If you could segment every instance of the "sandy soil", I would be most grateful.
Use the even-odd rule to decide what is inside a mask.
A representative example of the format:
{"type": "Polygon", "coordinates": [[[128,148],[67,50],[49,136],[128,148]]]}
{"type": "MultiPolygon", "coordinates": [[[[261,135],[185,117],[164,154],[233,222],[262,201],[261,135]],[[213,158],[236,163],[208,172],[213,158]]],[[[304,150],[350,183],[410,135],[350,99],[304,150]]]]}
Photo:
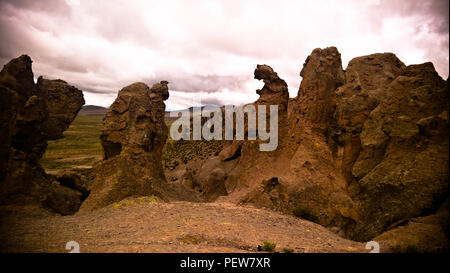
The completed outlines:
{"type": "Polygon", "coordinates": [[[264,241],[276,243],[275,252],[283,252],[283,248],[290,248],[297,252],[365,252],[364,245],[340,237],[317,224],[294,217],[267,210],[224,203],[193,203],[183,202],[163,203],[147,198],[133,198],[87,214],[78,214],[70,216],[59,216],[34,208],[0,207],[0,243],[2,252],[68,252],[65,248],[67,241],[75,241],[79,243],[81,252],[253,252],[258,251],[258,245],[262,246],[264,241]]]}

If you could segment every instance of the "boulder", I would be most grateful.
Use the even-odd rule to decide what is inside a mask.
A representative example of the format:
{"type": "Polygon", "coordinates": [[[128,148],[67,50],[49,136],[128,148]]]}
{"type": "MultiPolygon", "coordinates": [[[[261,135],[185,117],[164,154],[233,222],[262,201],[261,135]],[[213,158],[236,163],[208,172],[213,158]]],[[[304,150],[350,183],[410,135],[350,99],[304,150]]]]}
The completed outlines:
{"type": "Polygon", "coordinates": [[[219,158],[223,161],[233,160],[234,159],[240,156],[242,145],[242,141],[234,141],[227,146],[225,146],[219,154],[219,158]]]}
{"type": "Polygon", "coordinates": [[[64,81],[59,79],[57,80],[52,80],[44,79],[42,76],[37,79],[37,88],[46,101],[47,109],[49,115],[45,123],[45,129],[47,137],[50,141],[56,139],[63,137],[62,133],[66,130],[75,118],[85,101],[84,101],[82,92],[75,87],[68,84],[64,81]]]}
{"type": "Polygon", "coordinates": [[[167,82],[163,81],[153,85],[151,89],[144,83],[134,83],[120,90],[116,99],[109,109],[103,121],[103,129],[100,138],[104,153],[104,160],[96,167],[94,180],[91,186],[91,192],[79,211],[89,211],[103,207],[131,196],[140,196],[153,195],[165,200],[178,199],[195,200],[195,194],[178,184],[169,184],[166,180],[162,166],[162,149],[166,142],[168,131],[164,120],[165,110],[164,100],[169,97],[167,82]]]}
{"type": "Polygon", "coordinates": [[[50,188],[48,193],[43,203],[48,207],[54,211],[63,215],[70,215],[76,213],[80,207],[82,202],[82,195],[79,191],[66,187],[57,184],[53,184],[50,188]]]}
{"type": "Polygon", "coordinates": [[[71,188],[78,191],[82,194],[82,200],[86,199],[90,192],[89,187],[89,181],[76,172],[74,171],[70,171],[62,170],[64,171],[59,171],[56,175],[56,180],[63,186],[71,188]]]}

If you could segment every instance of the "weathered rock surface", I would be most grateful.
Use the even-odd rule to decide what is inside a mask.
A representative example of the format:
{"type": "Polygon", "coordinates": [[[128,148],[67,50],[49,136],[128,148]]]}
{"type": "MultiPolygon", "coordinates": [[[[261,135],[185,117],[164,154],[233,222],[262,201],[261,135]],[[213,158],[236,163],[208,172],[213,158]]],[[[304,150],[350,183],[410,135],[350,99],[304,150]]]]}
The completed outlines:
{"type": "MultiPolygon", "coordinates": [[[[301,72],[303,78],[297,98],[291,99],[270,90],[285,90],[276,84],[277,88],[262,89],[261,98],[257,102],[282,105],[280,113],[286,108],[287,119],[281,123],[279,146],[275,152],[259,152],[256,141],[244,141],[240,146],[236,141],[223,149],[219,156],[226,163],[236,161],[239,167],[233,170],[238,178],[231,182],[226,178],[227,194],[219,199],[248,203],[289,212],[296,208],[309,213],[319,223],[356,240],[367,241],[384,232],[394,223],[407,219],[426,217],[435,213],[437,209],[448,196],[448,83],[439,76],[431,63],[406,66],[392,53],[374,54],[353,59],[345,72],[342,68],[340,55],[335,47],[323,49],[315,49],[307,59],[301,72]]],[[[254,77],[264,79],[266,86],[279,77],[265,66],[254,77]]]]}
{"type": "Polygon", "coordinates": [[[37,87],[41,96],[43,96],[46,102],[48,114],[48,118],[45,123],[44,129],[49,140],[57,139],[63,137],[62,133],[67,129],[78,113],[84,103],[83,95],[82,92],[73,86],[68,85],[65,81],[59,79],[57,80],[48,80],[41,77],[40,76],[37,81],[37,87]]]}
{"type": "MultiPolygon", "coordinates": [[[[51,195],[56,196],[53,185],[38,162],[45,151],[47,144],[47,140],[60,136],[74,118],[84,102],[83,96],[81,91],[60,80],[52,81],[39,78],[40,82],[46,84],[35,84],[31,67],[32,61],[30,57],[25,54],[7,63],[0,73],[0,103],[2,107],[0,111],[2,143],[0,153],[0,200],[0,204],[15,203],[35,203],[39,204],[51,195]],[[64,119],[59,113],[64,107],[64,119]],[[59,123],[53,121],[65,119],[59,123]]],[[[54,210],[58,211],[58,207],[54,206],[54,210]]]]}
{"type": "Polygon", "coordinates": [[[347,181],[352,181],[353,177],[351,171],[353,165],[358,157],[361,146],[361,142],[360,135],[364,124],[369,114],[385,97],[388,85],[398,76],[402,73],[406,66],[392,53],[379,53],[366,56],[358,57],[351,60],[345,72],[345,84],[335,90],[336,98],[336,110],[334,116],[336,124],[331,132],[333,139],[337,145],[334,150],[337,163],[347,181]]]}
{"type": "Polygon", "coordinates": [[[53,184],[49,189],[49,192],[47,193],[45,198],[43,202],[46,206],[55,211],[63,215],[70,215],[76,213],[80,207],[83,199],[82,197],[82,193],[74,189],[57,184],[53,184]]]}
{"type": "Polygon", "coordinates": [[[430,253],[437,252],[448,252],[449,246],[448,242],[449,230],[449,204],[447,199],[443,206],[434,214],[427,216],[410,219],[405,219],[390,226],[387,231],[373,239],[380,244],[380,250],[383,252],[418,252],[422,253],[426,252],[430,253]]]}
{"type": "Polygon", "coordinates": [[[192,200],[196,199],[195,193],[179,185],[173,185],[166,182],[161,162],[162,156],[162,150],[167,138],[168,130],[164,121],[165,109],[164,100],[169,97],[167,82],[163,81],[153,85],[151,89],[145,83],[134,83],[120,90],[116,99],[109,109],[104,119],[101,140],[104,152],[104,161],[97,166],[95,178],[91,188],[91,193],[81,207],[82,212],[101,208],[130,196],[143,196],[154,195],[164,200],[168,200],[172,198],[192,200]]]}
{"type": "Polygon", "coordinates": [[[88,196],[90,192],[89,188],[89,180],[84,177],[78,173],[74,171],[68,171],[64,170],[57,173],[55,178],[61,185],[70,188],[74,189],[80,192],[81,194],[82,200],[86,199],[88,196]]]}
{"type": "MultiPolygon", "coordinates": [[[[278,132],[279,142],[276,151],[264,152],[259,151],[259,141],[234,141],[232,145],[226,146],[218,156],[223,160],[223,164],[236,164],[233,169],[225,172],[231,176],[224,178],[228,196],[221,196],[218,200],[246,203],[290,213],[295,209],[301,209],[310,213],[317,222],[325,226],[334,227],[343,232],[344,227],[350,229],[355,223],[357,215],[355,207],[346,190],[346,183],[339,171],[334,165],[332,154],[328,149],[326,137],[315,133],[317,127],[312,127],[313,121],[323,120],[325,125],[327,121],[326,117],[312,116],[307,121],[300,112],[298,103],[294,106],[289,102],[287,85],[268,65],[258,65],[255,71],[255,78],[264,80],[264,87],[256,92],[261,96],[254,104],[278,105],[279,118],[278,123],[279,128],[278,132]]],[[[317,92],[322,92],[325,100],[325,94],[333,94],[334,90],[338,83],[343,81],[342,74],[337,72],[341,65],[338,52],[334,48],[321,51],[315,50],[302,71],[306,85],[302,85],[302,96],[314,98],[317,92]],[[313,83],[316,75],[310,71],[320,70],[329,83],[317,89],[318,85],[313,83]],[[320,61],[315,58],[320,58],[330,61],[324,67],[320,66],[320,61]],[[337,60],[326,58],[328,54],[337,60]]],[[[302,97],[300,106],[305,110],[314,108],[316,102],[302,97]]],[[[324,114],[323,108],[314,110],[317,115],[324,114]]],[[[331,105],[329,111],[334,110],[331,105]]]]}
{"type": "Polygon", "coordinates": [[[448,195],[448,89],[448,85],[435,71],[431,63],[409,66],[390,84],[385,92],[385,96],[378,106],[370,113],[361,133],[361,144],[362,148],[352,170],[352,174],[358,182],[358,191],[354,198],[358,201],[361,214],[360,224],[357,230],[358,234],[356,238],[363,239],[370,238],[380,233],[389,225],[402,219],[423,216],[436,210],[448,195]]]}
{"type": "Polygon", "coordinates": [[[336,88],[344,84],[345,80],[345,76],[342,68],[341,55],[335,47],[329,47],[324,49],[316,48],[312,52],[307,58],[299,75],[303,78],[299,89],[297,98],[299,109],[297,116],[303,123],[308,123],[314,129],[320,130],[322,133],[326,133],[334,123],[335,100],[334,93],[336,88]]]}

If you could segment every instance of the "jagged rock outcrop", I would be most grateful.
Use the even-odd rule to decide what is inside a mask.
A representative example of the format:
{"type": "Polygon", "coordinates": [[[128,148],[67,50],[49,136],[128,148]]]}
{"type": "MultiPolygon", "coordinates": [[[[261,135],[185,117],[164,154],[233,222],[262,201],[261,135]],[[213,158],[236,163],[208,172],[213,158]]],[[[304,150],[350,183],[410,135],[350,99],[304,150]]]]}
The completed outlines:
{"type": "Polygon", "coordinates": [[[388,226],[403,219],[424,216],[434,212],[448,195],[448,86],[435,71],[431,63],[406,67],[393,53],[372,54],[351,60],[343,78],[340,69],[340,55],[334,52],[335,48],[323,50],[316,50],[309,56],[301,73],[303,77],[297,100],[290,100],[290,118],[292,140],[304,142],[309,139],[311,145],[318,144],[325,147],[322,153],[314,152],[315,158],[319,154],[332,153],[331,164],[336,166],[344,177],[347,184],[346,195],[352,198],[357,209],[356,225],[350,229],[346,228],[346,235],[352,239],[367,241],[385,231],[388,226]]]}
{"type": "Polygon", "coordinates": [[[255,91],[260,96],[254,104],[257,105],[266,105],[266,113],[269,114],[269,109],[270,105],[278,105],[278,111],[279,123],[283,123],[287,115],[287,110],[289,95],[288,91],[288,87],[286,83],[283,79],[279,78],[278,74],[268,65],[258,65],[254,72],[254,78],[258,80],[262,80],[264,84],[263,88],[255,91]]]}
{"type": "Polygon", "coordinates": [[[307,98],[314,98],[316,93],[322,93],[323,100],[327,100],[325,94],[332,94],[336,86],[343,81],[342,74],[338,72],[341,65],[338,52],[334,48],[321,51],[315,50],[306,63],[302,71],[305,83],[301,88],[302,97],[297,100],[302,102],[293,106],[289,101],[287,85],[269,66],[258,66],[255,72],[255,79],[264,79],[265,86],[256,92],[261,96],[254,104],[278,105],[279,113],[279,142],[276,151],[264,152],[259,151],[259,141],[246,140],[241,143],[234,141],[233,145],[225,147],[219,155],[228,165],[235,161],[237,166],[229,173],[236,177],[232,179],[228,178],[225,182],[227,188],[228,196],[222,196],[220,200],[229,200],[241,203],[250,203],[257,206],[267,207],[289,213],[298,210],[306,211],[317,222],[341,232],[354,226],[357,217],[355,206],[346,191],[346,183],[333,163],[333,157],[327,146],[327,137],[318,133],[322,127],[325,131],[326,126],[314,127],[320,119],[327,125],[327,118],[318,116],[334,110],[332,104],[329,110],[324,110],[324,105],[316,105],[316,101],[307,98]],[[313,71],[319,70],[328,83],[322,86],[315,83],[316,79],[313,71]],[[316,116],[306,114],[307,109],[313,109],[314,107],[321,108],[313,111],[316,116]],[[321,66],[319,59],[329,60],[321,66]],[[328,54],[336,59],[331,58],[320,54],[328,54]]]}
{"type": "MultiPolygon", "coordinates": [[[[55,188],[58,183],[52,183],[38,162],[45,151],[47,144],[47,140],[60,136],[72,121],[81,107],[84,103],[82,92],[60,80],[55,81],[40,79],[45,85],[35,84],[31,67],[32,61],[30,57],[25,54],[7,63],[0,73],[0,101],[1,107],[0,118],[2,122],[1,135],[2,139],[0,165],[0,204],[21,203],[40,203],[48,199],[50,195],[57,196],[59,191],[55,188]],[[60,104],[63,107],[72,106],[65,110],[64,122],[54,123],[53,120],[62,119],[58,112],[60,104]],[[58,93],[65,94],[58,97],[58,93]]],[[[58,207],[54,206],[55,211],[59,212],[58,207]]]]}
{"type": "Polygon", "coordinates": [[[369,114],[380,102],[385,97],[388,85],[398,76],[402,73],[406,66],[392,53],[378,53],[351,59],[345,72],[345,84],[336,90],[335,89],[336,109],[334,117],[336,123],[334,127],[330,128],[333,140],[337,145],[333,147],[337,163],[347,181],[351,182],[353,179],[351,171],[353,165],[358,157],[361,146],[360,135],[364,124],[369,114]]]}
{"type": "MultiPolygon", "coordinates": [[[[238,179],[226,181],[228,196],[220,198],[242,202],[247,202],[288,212],[295,208],[306,212],[319,223],[356,240],[367,241],[382,233],[396,222],[408,219],[426,217],[435,213],[437,209],[448,196],[448,83],[438,76],[431,63],[406,66],[392,53],[382,53],[359,57],[351,60],[345,72],[342,68],[340,55],[335,47],[323,49],[315,49],[307,59],[301,72],[302,81],[297,98],[282,100],[287,106],[287,120],[279,125],[289,133],[282,132],[276,152],[259,152],[256,142],[246,141],[226,146],[219,155],[224,162],[239,162],[233,172],[239,174],[238,179]]],[[[261,73],[267,81],[273,80],[270,69],[264,69],[261,73]]],[[[272,92],[260,92],[266,97],[257,101],[270,101],[272,92]]],[[[278,104],[283,96],[277,95],[271,103],[278,104]]]]}
{"type": "Polygon", "coordinates": [[[334,125],[335,98],[334,95],[336,88],[344,84],[345,80],[344,72],[342,68],[341,55],[335,47],[329,47],[324,49],[316,48],[312,52],[307,58],[299,75],[303,78],[298,92],[297,101],[299,109],[297,117],[301,122],[306,124],[313,129],[318,130],[322,133],[328,134],[329,129],[334,125]]]}
{"type": "Polygon", "coordinates": [[[431,62],[426,64],[408,66],[387,88],[380,103],[368,116],[361,133],[361,150],[352,169],[352,174],[357,182],[358,189],[353,198],[358,201],[361,218],[357,230],[356,238],[362,240],[373,237],[384,231],[387,226],[402,219],[424,216],[436,210],[448,196],[448,163],[449,159],[448,124],[448,85],[436,72],[431,62]]]}
{"type": "Polygon", "coordinates": [[[164,102],[169,96],[167,82],[155,83],[150,89],[146,84],[140,82],[132,84],[120,90],[116,99],[107,112],[103,122],[103,129],[101,137],[101,142],[104,152],[104,161],[99,164],[95,171],[95,178],[91,188],[91,193],[81,207],[81,212],[101,208],[130,196],[142,196],[155,195],[163,200],[178,199],[196,200],[195,192],[167,183],[164,174],[161,161],[163,147],[166,142],[168,130],[164,120],[165,106],[164,102]]]}

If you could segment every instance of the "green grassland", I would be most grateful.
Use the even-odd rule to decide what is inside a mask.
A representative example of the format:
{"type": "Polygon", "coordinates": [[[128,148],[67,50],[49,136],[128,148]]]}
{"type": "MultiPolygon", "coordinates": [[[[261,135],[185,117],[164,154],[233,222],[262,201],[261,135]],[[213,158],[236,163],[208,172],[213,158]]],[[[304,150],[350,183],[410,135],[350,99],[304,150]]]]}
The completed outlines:
{"type": "Polygon", "coordinates": [[[80,113],[75,119],[67,130],[63,133],[64,137],[60,139],[52,141],[48,141],[48,145],[45,153],[41,160],[41,164],[48,173],[53,173],[63,169],[82,168],[91,168],[102,159],[103,155],[102,149],[99,138],[101,133],[102,123],[102,116],[93,116],[80,113]]]}

